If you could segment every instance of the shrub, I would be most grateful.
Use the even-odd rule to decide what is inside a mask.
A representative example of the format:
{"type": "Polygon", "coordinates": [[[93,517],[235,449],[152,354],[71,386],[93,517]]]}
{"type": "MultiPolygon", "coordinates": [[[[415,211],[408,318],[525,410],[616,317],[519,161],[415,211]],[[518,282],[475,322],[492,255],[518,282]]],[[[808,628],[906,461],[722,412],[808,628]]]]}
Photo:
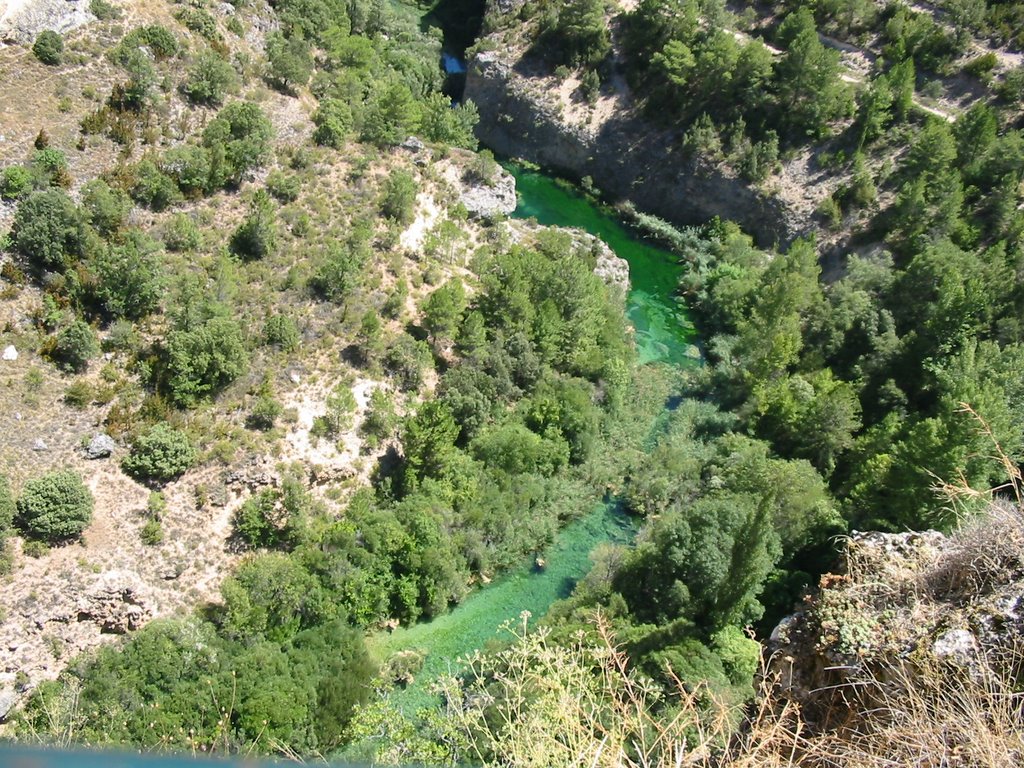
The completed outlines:
{"type": "Polygon", "coordinates": [[[269,79],[277,88],[288,93],[294,93],[297,87],[305,86],[312,73],[313,63],[308,43],[298,37],[286,38],[279,34],[270,34],[267,41],[267,56],[269,64],[269,79]]]}
{"type": "Polygon", "coordinates": [[[218,105],[222,102],[227,91],[236,84],[236,74],[230,63],[213,50],[206,50],[200,53],[190,68],[181,89],[192,102],[201,104],[218,105]]]}
{"type": "Polygon", "coordinates": [[[168,481],[182,474],[192,466],[196,459],[195,450],[186,434],[163,423],[154,426],[134,440],[130,453],[122,460],[122,467],[126,473],[140,480],[168,481]]]}
{"type": "Polygon", "coordinates": [[[32,174],[26,167],[16,165],[4,168],[0,175],[0,199],[7,200],[15,200],[27,194],[32,189],[32,174]]]}
{"type": "Polygon", "coordinates": [[[279,496],[278,492],[271,490],[264,490],[248,499],[237,511],[233,520],[234,533],[251,549],[275,547],[280,541],[282,532],[279,524],[281,515],[277,511],[279,496]]]}
{"type": "Polygon", "coordinates": [[[284,351],[292,351],[298,347],[300,338],[295,322],[288,315],[278,314],[269,318],[264,326],[263,333],[264,344],[275,346],[284,351]]]}
{"type": "Polygon", "coordinates": [[[51,30],[44,30],[37,37],[32,47],[32,51],[38,60],[46,65],[55,66],[61,63],[64,47],[63,39],[59,34],[51,30]]]}
{"type": "Polygon", "coordinates": [[[203,133],[203,145],[210,149],[216,161],[211,176],[211,187],[219,187],[227,184],[236,185],[253,169],[263,164],[269,155],[273,127],[257,104],[241,101],[229,104],[220,111],[215,119],[208,124],[203,133]]]}
{"type": "Polygon", "coordinates": [[[267,188],[271,195],[281,202],[293,202],[298,198],[300,190],[300,181],[297,175],[285,173],[279,170],[275,170],[267,177],[267,188]]]}
{"type": "Polygon", "coordinates": [[[147,159],[140,162],[135,168],[135,183],[130,191],[132,198],[155,211],[160,211],[184,199],[174,179],[159,168],[152,160],[147,159]]]}
{"type": "Polygon", "coordinates": [[[72,324],[61,330],[48,351],[49,356],[59,367],[68,372],[81,372],[87,367],[88,361],[99,353],[99,342],[93,329],[85,322],[81,320],[75,320],[72,324]]]}
{"type": "Polygon", "coordinates": [[[273,205],[266,190],[258,190],[251,201],[249,213],[232,235],[230,243],[230,252],[244,259],[258,259],[266,257],[276,248],[277,232],[273,205]]]}
{"type": "Polygon", "coordinates": [[[395,170],[390,175],[385,183],[381,203],[381,213],[388,218],[392,219],[404,226],[413,221],[417,190],[417,185],[414,177],[408,171],[395,170]]]}
{"type": "Polygon", "coordinates": [[[126,218],[131,208],[131,202],[125,193],[118,189],[112,189],[107,183],[100,179],[96,179],[86,184],[82,193],[82,206],[92,226],[105,236],[115,233],[123,227],[126,218]]]}
{"type": "Polygon", "coordinates": [[[11,234],[14,251],[20,255],[35,268],[61,271],[68,266],[73,257],[80,256],[83,248],[83,223],[81,214],[67,194],[60,190],[55,189],[35,193],[21,200],[16,211],[11,234]]]}
{"type": "Polygon", "coordinates": [[[11,528],[14,520],[16,507],[13,494],[8,479],[4,476],[0,474],[0,541],[11,528]]]}
{"type": "Polygon", "coordinates": [[[70,471],[59,471],[46,474],[27,483],[17,501],[17,524],[29,536],[48,541],[64,540],[80,535],[90,522],[94,504],[93,496],[77,473],[70,471]]]}
{"type": "Polygon", "coordinates": [[[190,406],[221,389],[244,372],[248,363],[248,358],[243,341],[242,329],[236,321],[228,318],[214,318],[199,326],[188,330],[175,330],[170,333],[167,340],[167,366],[169,377],[168,384],[171,397],[179,406],[190,406]]]}
{"type": "Polygon", "coordinates": [[[197,249],[201,242],[201,235],[197,226],[191,217],[183,213],[178,213],[171,217],[164,226],[163,235],[163,240],[167,249],[173,252],[189,251],[197,249]]]}
{"type": "Polygon", "coordinates": [[[272,429],[277,419],[283,411],[282,405],[269,395],[261,395],[254,404],[246,420],[247,425],[252,429],[264,431],[272,429]]]}
{"type": "Polygon", "coordinates": [[[140,319],[158,307],[162,286],[160,263],[153,242],[140,236],[126,238],[123,244],[107,246],[96,258],[94,264],[97,281],[95,292],[108,316],[115,318],[140,319]]]}
{"type": "Polygon", "coordinates": [[[349,105],[340,99],[325,98],[320,103],[312,118],[316,128],[312,137],[318,144],[338,149],[344,146],[345,140],[352,127],[353,119],[349,105]]]}
{"type": "Polygon", "coordinates": [[[150,519],[144,525],[140,533],[140,538],[143,544],[150,546],[154,546],[162,543],[164,536],[163,530],[160,522],[154,519],[150,519]]]}
{"type": "Polygon", "coordinates": [[[103,21],[115,20],[121,18],[121,11],[111,3],[106,0],[90,0],[89,6],[89,10],[98,20],[103,21]]]}

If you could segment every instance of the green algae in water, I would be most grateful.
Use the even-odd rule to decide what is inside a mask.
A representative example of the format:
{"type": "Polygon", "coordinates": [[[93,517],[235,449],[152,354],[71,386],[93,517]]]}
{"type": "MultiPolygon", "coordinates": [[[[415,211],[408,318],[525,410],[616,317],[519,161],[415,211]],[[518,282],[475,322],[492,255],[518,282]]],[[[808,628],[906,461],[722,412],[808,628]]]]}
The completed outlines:
{"type": "Polygon", "coordinates": [[[483,650],[489,641],[501,638],[500,626],[507,621],[518,622],[522,612],[527,611],[536,619],[542,617],[556,600],[568,597],[577,581],[591,569],[590,554],[600,544],[630,542],[635,534],[635,523],[614,501],[602,504],[564,528],[544,553],[545,567],[539,570],[532,564],[526,564],[470,595],[451,612],[427,622],[376,635],[369,639],[370,650],[382,661],[400,650],[419,650],[427,653],[423,667],[416,676],[416,682],[404,690],[395,690],[391,700],[405,710],[410,712],[429,703],[428,683],[456,668],[458,658],[472,653],[474,649],[483,650]]]}
{"type": "Polygon", "coordinates": [[[580,228],[599,237],[620,257],[628,262],[631,288],[627,301],[627,315],[635,331],[640,363],[661,362],[682,364],[695,359],[694,341],[696,333],[685,306],[676,293],[683,269],[674,255],[639,238],[615,218],[599,208],[578,192],[561,184],[543,172],[526,170],[514,164],[506,164],[506,169],[516,178],[518,205],[513,217],[521,219],[535,218],[542,225],[580,228]]]}

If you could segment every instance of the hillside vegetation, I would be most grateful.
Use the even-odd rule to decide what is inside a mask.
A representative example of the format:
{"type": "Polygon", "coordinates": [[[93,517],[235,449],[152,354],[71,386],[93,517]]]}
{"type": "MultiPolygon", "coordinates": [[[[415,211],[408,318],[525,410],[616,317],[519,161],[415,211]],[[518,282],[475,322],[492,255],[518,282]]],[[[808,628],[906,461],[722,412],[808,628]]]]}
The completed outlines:
{"type": "Polygon", "coordinates": [[[477,105],[450,103],[440,65],[443,33],[429,24],[460,4],[336,0],[92,3],[92,23],[0,50],[5,140],[0,146],[2,248],[0,370],[12,406],[0,415],[0,531],[3,537],[5,701],[22,703],[5,735],[22,741],[210,753],[350,757],[392,763],[523,765],[881,765],[923,754],[935,764],[1010,765],[1021,748],[1016,608],[998,615],[1005,638],[992,642],[983,610],[944,615],[941,606],[1019,599],[1020,558],[1007,548],[981,563],[972,553],[993,549],[986,525],[1019,542],[1019,464],[1024,455],[1024,81],[1015,3],[727,5],[716,0],[492,2],[475,52],[501,50],[538,82],[579,83],[557,97],[596,117],[609,93],[629,93],[630,108],[677,140],[698,175],[712,169],[781,195],[797,157],[819,172],[814,232],[784,248],[764,248],[729,220],[682,230],[633,209],[636,228],[670,247],[686,268],[679,286],[700,328],[706,364],[693,370],[639,363],[621,289],[596,275],[600,244],[569,231],[507,222],[508,206],[475,207],[508,186],[507,174],[476,142],[477,105]],[[559,531],[611,493],[640,527],[635,544],[602,546],[570,596],[437,680],[431,707],[406,712],[397,694],[419,674],[423,654],[414,647],[378,659],[366,634],[430,619],[453,609],[478,585],[544,551],[559,531]],[[858,530],[901,532],[933,528],[951,534],[953,555],[920,560],[858,559],[858,530]],[[976,639],[968,655],[936,651],[954,628],[976,639]],[[825,680],[817,672],[837,658],[851,674],[825,680]],[[797,605],[805,610],[769,640],[772,627],[797,605]]]}

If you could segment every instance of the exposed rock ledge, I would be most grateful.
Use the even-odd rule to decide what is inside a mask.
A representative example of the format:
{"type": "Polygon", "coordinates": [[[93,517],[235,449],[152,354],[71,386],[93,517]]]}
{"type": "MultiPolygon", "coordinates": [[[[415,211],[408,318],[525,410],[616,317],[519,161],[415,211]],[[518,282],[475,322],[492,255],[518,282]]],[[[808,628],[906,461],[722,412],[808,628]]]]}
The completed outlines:
{"type": "Polygon", "coordinates": [[[95,18],[89,11],[89,0],[0,0],[0,43],[31,43],[40,32],[47,30],[65,33],[85,24],[95,18]]]}
{"type": "Polygon", "coordinates": [[[465,97],[475,102],[481,113],[477,133],[482,142],[497,153],[520,158],[579,177],[590,176],[599,188],[612,197],[631,200],[640,208],[679,225],[702,223],[716,216],[737,221],[764,246],[788,245],[793,239],[814,229],[808,217],[777,197],[762,192],[716,168],[709,168],[684,155],[679,133],[658,131],[627,108],[609,110],[607,116],[598,121],[572,121],[566,118],[563,102],[539,81],[519,71],[525,64],[513,61],[506,50],[479,52],[469,61],[465,97]]]}
{"type": "Polygon", "coordinates": [[[838,701],[856,687],[864,697],[880,682],[901,685],[930,669],[955,669],[980,678],[994,671],[1000,675],[1021,662],[1020,642],[1024,634],[1024,511],[1009,504],[996,504],[981,518],[954,534],[946,535],[933,531],[900,534],[856,533],[848,540],[842,572],[821,577],[821,589],[800,611],[780,622],[769,642],[770,668],[777,676],[784,694],[805,705],[805,713],[834,711],[838,701]]]}

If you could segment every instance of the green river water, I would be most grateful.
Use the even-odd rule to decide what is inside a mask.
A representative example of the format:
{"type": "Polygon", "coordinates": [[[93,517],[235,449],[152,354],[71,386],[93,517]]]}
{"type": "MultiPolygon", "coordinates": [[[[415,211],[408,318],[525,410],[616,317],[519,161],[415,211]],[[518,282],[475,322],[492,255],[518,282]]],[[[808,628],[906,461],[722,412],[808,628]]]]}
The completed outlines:
{"type": "MultiPolygon", "coordinates": [[[[608,542],[627,543],[635,534],[634,524],[615,501],[607,501],[566,526],[544,554],[546,568],[538,570],[529,562],[471,594],[448,614],[420,624],[370,637],[370,650],[382,661],[395,652],[412,649],[425,653],[425,662],[412,685],[393,694],[396,704],[409,711],[428,702],[427,683],[457,667],[457,659],[472,653],[500,635],[500,626],[507,621],[517,621],[525,610],[535,619],[543,616],[554,601],[568,596],[576,582],[590,570],[590,553],[600,544],[608,542]]],[[[640,361],[647,363],[656,361],[679,365],[692,364],[699,355],[694,344],[694,329],[675,294],[681,269],[673,255],[641,240],[599,206],[545,174],[508,165],[517,182],[518,206],[514,218],[535,218],[540,224],[581,228],[601,238],[630,265],[631,290],[627,298],[627,314],[635,330],[640,361]]]]}

